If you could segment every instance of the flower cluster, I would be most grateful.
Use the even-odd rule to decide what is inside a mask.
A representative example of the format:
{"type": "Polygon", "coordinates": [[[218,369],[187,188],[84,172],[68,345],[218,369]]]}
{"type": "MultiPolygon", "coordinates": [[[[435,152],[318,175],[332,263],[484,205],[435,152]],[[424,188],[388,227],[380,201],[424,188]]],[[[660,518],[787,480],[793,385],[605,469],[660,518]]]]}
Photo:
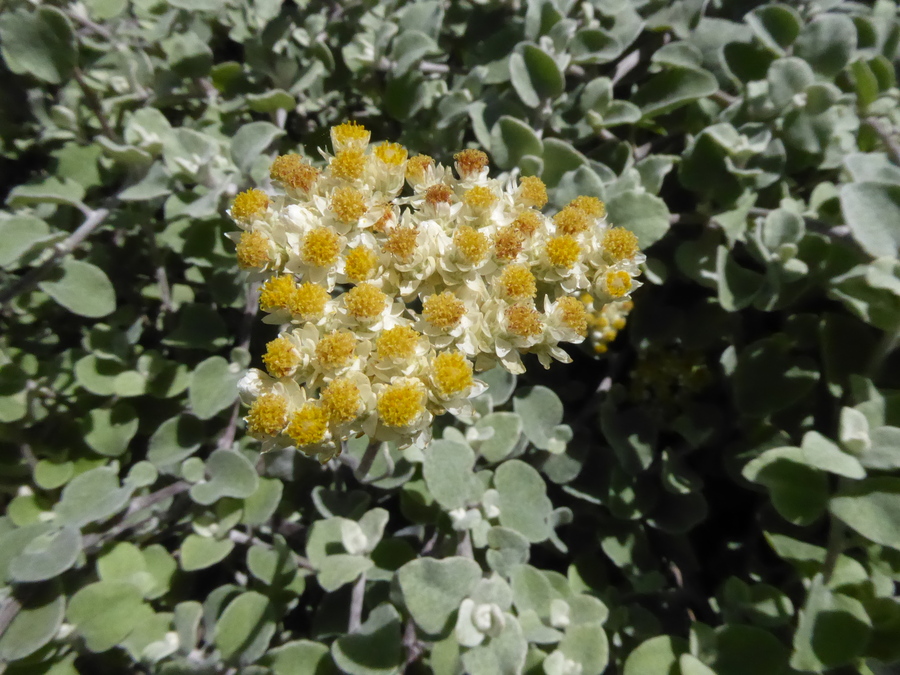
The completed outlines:
{"type": "Polygon", "coordinates": [[[597,309],[593,298],[590,294],[586,293],[580,297],[585,306],[589,342],[594,353],[599,356],[605,354],[609,348],[609,344],[613,342],[626,324],[628,315],[633,307],[633,302],[630,300],[608,303],[597,309]]]}
{"type": "Polygon", "coordinates": [[[428,436],[434,415],[461,410],[485,387],[473,374],[498,365],[516,374],[524,371],[521,354],[534,353],[546,368],[554,360],[571,361],[559,344],[583,342],[588,330],[588,312],[577,296],[589,291],[599,304],[629,299],[643,258],[633,232],[606,224],[604,203],[592,197],[579,197],[550,218],[541,211],[547,202],[546,186],[536,176],[501,181],[490,178],[487,154],[471,148],[455,154],[455,172],[424,155],[411,156],[397,143],[370,144],[370,132],[350,121],[331,129],[333,154],[322,153],[327,165],[322,171],[296,154],[278,157],[271,166],[271,178],[282,194],[272,197],[255,188],[237,195],[229,213],[241,230],[235,234],[238,264],[263,282],[259,301],[267,322],[282,325],[282,333],[268,345],[263,360],[268,373],[252,369],[240,384],[249,432],[271,446],[292,445],[324,462],[340,450],[341,441],[358,434],[406,445],[428,436]]]}

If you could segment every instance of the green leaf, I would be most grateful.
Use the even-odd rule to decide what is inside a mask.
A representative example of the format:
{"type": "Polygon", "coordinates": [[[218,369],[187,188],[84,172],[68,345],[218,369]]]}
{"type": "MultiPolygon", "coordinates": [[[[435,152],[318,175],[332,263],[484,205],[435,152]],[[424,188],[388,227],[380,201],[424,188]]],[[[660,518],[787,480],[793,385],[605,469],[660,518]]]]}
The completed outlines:
{"type": "Polygon", "coordinates": [[[557,395],[549,388],[542,386],[536,386],[522,391],[513,399],[513,407],[515,412],[521,419],[523,433],[533,445],[539,449],[548,450],[558,441],[562,432],[560,428],[563,416],[563,405],[557,395]]]}
{"type": "Polygon", "coordinates": [[[461,658],[465,667],[465,672],[471,675],[512,675],[523,672],[527,652],[528,644],[524,637],[522,629],[513,615],[506,613],[504,617],[505,621],[502,632],[487,643],[465,652],[461,658]]]}
{"type": "Polygon", "coordinates": [[[125,453],[138,428],[139,422],[136,411],[132,405],[123,401],[118,401],[113,406],[106,408],[96,408],[90,412],[83,425],[85,443],[98,453],[106,456],[115,457],[125,453]]]}
{"type": "Polygon", "coordinates": [[[804,608],[800,611],[799,620],[793,643],[793,653],[790,660],[791,667],[798,670],[819,672],[852,662],[862,654],[871,633],[871,622],[863,606],[857,599],[827,589],[821,575],[817,575],[810,588],[804,608]]]}
{"type": "Polygon", "coordinates": [[[186,537],[181,546],[180,555],[180,563],[183,570],[188,571],[194,571],[206,568],[216,564],[222,560],[230,553],[234,546],[234,542],[229,539],[217,540],[195,534],[191,534],[186,537]]]}
{"type": "Polygon", "coordinates": [[[294,97],[283,89],[274,89],[267,92],[259,94],[251,94],[247,96],[248,107],[255,112],[270,113],[281,109],[288,110],[292,109],[297,105],[294,97]]]}
{"type": "Polygon", "coordinates": [[[769,490],[774,507],[788,521],[797,525],[808,525],[814,522],[823,514],[828,502],[828,484],[826,475],[803,464],[778,457],[774,457],[755,463],[751,462],[745,469],[745,475],[748,479],[766,486],[769,490]]]}
{"type": "Polygon", "coordinates": [[[208,480],[193,486],[190,491],[191,499],[200,504],[209,505],[224,497],[246,498],[253,494],[258,487],[259,477],[254,467],[241,453],[229,450],[219,449],[212,453],[206,463],[206,469],[208,476],[208,480]]]}
{"type": "Polygon", "coordinates": [[[473,426],[480,431],[488,431],[493,435],[477,443],[477,450],[489,462],[499,462],[506,458],[518,445],[523,425],[522,418],[518,413],[504,412],[486,414],[473,426]]]}
{"type": "Polygon", "coordinates": [[[712,665],[714,672],[720,675],[767,675],[784,672],[787,667],[789,651],[772,633],[760,628],[745,625],[730,624],[716,628],[716,658],[712,665]]]}
{"type": "Polygon", "coordinates": [[[857,42],[856,28],[851,18],[847,15],[834,13],[825,13],[818,16],[803,27],[794,45],[794,54],[805,60],[820,74],[826,77],[834,77],[849,63],[857,42]]]}
{"type": "Polygon", "coordinates": [[[424,451],[423,475],[430,491],[437,502],[447,511],[466,506],[474,494],[477,483],[472,470],[475,462],[475,453],[469,446],[460,442],[445,440],[431,441],[424,451]]]}
{"type": "Polygon", "coordinates": [[[625,662],[622,675],[648,675],[652,673],[662,675],[668,673],[672,675],[677,672],[678,656],[688,652],[688,644],[684,639],[665,635],[660,635],[644,641],[630,653],[625,662]]]}
{"type": "Polygon", "coordinates": [[[569,51],[573,58],[573,63],[584,64],[598,64],[607,63],[615,59],[622,51],[623,47],[617,39],[604,30],[596,29],[582,29],[575,33],[569,45],[569,51]]]}
{"type": "Polygon", "coordinates": [[[133,584],[141,590],[142,594],[146,597],[155,584],[155,579],[147,570],[146,562],[139,548],[129,542],[119,542],[97,558],[97,573],[102,581],[125,581],[133,584]]]}
{"type": "Polygon", "coordinates": [[[886,477],[877,477],[865,479],[847,486],[839,491],[831,500],[829,506],[831,513],[862,535],[879,544],[900,550],[900,478],[886,477]]]}
{"type": "Polygon", "coordinates": [[[694,101],[711,95],[718,90],[718,85],[714,76],[706,70],[679,67],[671,67],[655,75],[640,87],[630,101],[642,108],[644,118],[650,118],[668,112],[694,101]]]}
{"type": "Polygon", "coordinates": [[[145,176],[139,181],[128,187],[118,194],[118,198],[123,201],[147,201],[169,195],[172,191],[170,184],[170,177],[164,165],[160,162],[155,162],[148,170],[145,176]]]}
{"type": "Polygon", "coordinates": [[[546,494],[546,484],[536,469],[519,460],[508,460],[499,466],[494,476],[494,485],[499,494],[500,520],[501,525],[517,531],[534,543],[542,542],[552,535],[553,531],[549,520],[554,506],[546,494]]]}
{"type": "Polygon", "coordinates": [[[175,329],[163,339],[163,344],[171,347],[217,351],[231,342],[231,338],[221,315],[212,307],[206,304],[196,303],[185,303],[178,313],[178,323],[175,329]]]}
{"type": "Polygon", "coordinates": [[[260,660],[260,664],[269,667],[275,675],[324,675],[330,660],[328,656],[329,650],[325,645],[307,640],[296,640],[284,644],[267,652],[260,660]]]}
{"type": "Polygon", "coordinates": [[[802,21],[797,11],[786,5],[779,5],[774,4],[756,8],[744,16],[744,20],[750,27],[757,38],[770,49],[776,53],[780,54],[796,40],[802,25],[802,21]]]}
{"type": "Polygon", "coordinates": [[[248,525],[261,525],[267,522],[274,514],[281,500],[284,484],[276,478],[260,478],[258,489],[244,500],[243,511],[241,522],[248,525]]]}
{"type": "Polygon", "coordinates": [[[492,130],[491,153],[498,166],[502,169],[509,169],[518,165],[524,155],[542,156],[543,151],[543,145],[540,139],[530,126],[511,116],[502,116],[492,130]]]}
{"type": "Polygon", "coordinates": [[[532,108],[536,108],[540,103],[540,99],[536,90],[531,80],[525,61],[524,56],[518,52],[512,52],[509,57],[509,63],[510,79],[512,86],[524,104],[532,108]]]}
{"type": "Polygon", "coordinates": [[[374,564],[369,557],[362,555],[354,555],[342,553],[338,553],[326,557],[317,574],[317,580],[324,590],[331,592],[335,591],[341,587],[354,581],[363,573],[372,568],[374,564]]]}
{"type": "Polygon", "coordinates": [[[82,547],[82,540],[80,531],[73,527],[65,527],[39,535],[31,540],[18,555],[9,560],[8,575],[11,580],[18,582],[35,582],[49,580],[61,574],[73,566],[81,553],[82,547]]]}
{"type": "Polygon", "coordinates": [[[0,221],[0,267],[8,268],[17,264],[24,255],[38,252],[41,244],[52,238],[49,226],[42,220],[36,217],[28,215],[18,215],[0,221]]]}
{"type": "Polygon", "coordinates": [[[192,411],[199,419],[208,419],[232,405],[237,398],[237,384],[243,374],[241,369],[235,364],[229,364],[227,360],[220,356],[212,356],[199,364],[191,375],[189,390],[189,399],[192,411]]]}
{"type": "Polygon", "coordinates": [[[400,617],[396,609],[388,603],[384,603],[372,610],[357,632],[341,636],[332,645],[331,652],[335,662],[342,672],[352,675],[391,675],[398,672],[400,667],[404,662],[404,654],[401,643],[401,628],[400,617]]]}
{"type": "Polygon", "coordinates": [[[559,650],[568,658],[581,665],[582,669],[582,675],[600,675],[605,669],[609,660],[609,646],[607,637],[602,625],[598,623],[582,623],[568,628],[563,639],[559,644],[559,650]]]}
{"type": "Polygon", "coordinates": [[[808,393],[818,380],[820,375],[817,365],[806,355],[794,355],[790,352],[791,344],[786,335],[781,334],[751,343],[741,351],[734,375],[734,390],[738,409],[744,414],[761,417],[781,410],[801,400],[808,393]]]}
{"type": "Polygon", "coordinates": [[[900,249],[900,229],[894,225],[900,221],[900,185],[869,182],[844,184],[840,191],[841,210],[854,238],[858,241],[865,251],[876,257],[889,255],[897,256],[900,249]]]}
{"type": "Polygon", "coordinates": [[[242,172],[246,173],[264,150],[276,139],[284,135],[285,131],[268,122],[259,121],[250,123],[243,126],[235,133],[231,143],[231,156],[235,163],[242,172]]]}
{"type": "Polygon", "coordinates": [[[440,635],[450,628],[452,615],[458,608],[463,599],[468,596],[482,575],[480,566],[472,560],[460,557],[453,557],[440,560],[429,558],[420,558],[406,564],[397,571],[397,578],[404,602],[416,624],[428,635],[440,635]]]}
{"type": "Polygon", "coordinates": [[[41,281],[38,286],[63,307],[76,314],[91,318],[103,317],[113,312],[116,308],[116,300],[114,287],[104,271],[93,264],[73,259],[67,259],[60,265],[59,272],[53,280],[41,281]]]}
{"type": "Polygon", "coordinates": [[[22,659],[34,653],[53,639],[61,626],[65,610],[65,598],[56,584],[37,588],[24,601],[21,607],[0,637],[0,659],[7,662],[22,659]]]}
{"type": "Polygon", "coordinates": [[[644,250],[663,237],[669,229],[670,225],[669,219],[670,213],[664,201],[658,197],[647,192],[634,190],[625,190],[609,199],[606,204],[610,222],[617,226],[624,227],[638,235],[639,246],[644,250]]]}
{"type": "Polygon", "coordinates": [[[230,602],[221,615],[216,625],[213,641],[220,652],[222,659],[228,662],[238,662],[244,665],[255,662],[264,653],[275,632],[274,610],[268,597],[252,590],[241,594],[230,602]]]}
{"type": "Polygon", "coordinates": [[[7,199],[7,203],[14,208],[36,204],[56,204],[74,206],[80,206],[85,195],[85,188],[76,181],[66,178],[60,179],[55,176],[51,176],[39,184],[27,184],[16,186],[11,190],[7,199]]]}
{"type": "Polygon", "coordinates": [[[543,158],[544,166],[541,177],[549,188],[556,187],[565,173],[579,169],[587,163],[587,158],[567,142],[557,138],[548,138],[543,141],[543,158]]]}
{"type": "Polygon", "coordinates": [[[90,470],[75,477],[64,488],[59,502],[54,508],[61,523],[80,527],[88,523],[104,520],[123,509],[131,496],[132,488],[128,485],[121,488],[116,469],[108,466],[102,466],[90,470]]]}
{"type": "Polygon", "coordinates": [[[10,70],[18,74],[31,75],[51,84],[59,84],[68,79],[77,61],[76,39],[68,18],[56,8],[44,6],[32,12],[20,11],[6,13],[0,20],[0,50],[10,70]]]}
{"type": "Polygon", "coordinates": [[[103,652],[121,643],[134,629],[141,617],[140,611],[143,606],[140,590],[131,583],[118,581],[100,581],[83,587],[74,594],[69,603],[66,614],[68,621],[74,625],[76,632],[84,638],[87,649],[93,652],[103,652]]]}
{"type": "Polygon", "coordinates": [[[178,415],[162,423],[154,432],[149,441],[147,459],[159,469],[180,462],[188,457],[199,448],[204,438],[202,425],[195,417],[186,415],[178,415]]]}

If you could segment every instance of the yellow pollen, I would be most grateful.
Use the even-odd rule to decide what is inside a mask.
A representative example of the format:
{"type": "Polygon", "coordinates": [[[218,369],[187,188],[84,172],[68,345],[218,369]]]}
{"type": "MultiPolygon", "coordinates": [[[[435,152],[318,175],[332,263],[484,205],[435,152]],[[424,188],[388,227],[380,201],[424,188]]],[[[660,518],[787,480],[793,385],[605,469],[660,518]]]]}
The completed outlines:
{"type": "Polygon", "coordinates": [[[388,296],[375,286],[368,282],[363,282],[346,293],[344,297],[345,306],[349,314],[358,320],[372,320],[381,314],[388,302],[388,296]]]}
{"type": "Polygon", "coordinates": [[[247,221],[265,212],[269,204],[268,196],[262,191],[258,189],[252,188],[237,195],[232,203],[231,214],[234,219],[240,221],[247,221]]]}
{"type": "Polygon", "coordinates": [[[321,391],[321,399],[324,409],[332,423],[341,424],[350,422],[358,417],[360,406],[360,391],[356,384],[347,378],[337,378],[321,391]]]}
{"type": "Polygon", "coordinates": [[[639,250],[637,236],[632,232],[622,227],[615,227],[606,231],[603,236],[602,242],[602,246],[609,255],[616,261],[632,258],[639,250]]]}
{"type": "Polygon", "coordinates": [[[523,249],[525,237],[515,224],[511,224],[501,229],[494,237],[494,247],[496,256],[501,260],[506,261],[515,259],[523,249]]]}
{"type": "Polygon", "coordinates": [[[349,147],[339,151],[331,161],[330,166],[332,176],[346,180],[355,180],[361,177],[365,168],[366,158],[363,150],[356,147],[349,147]]]}
{"type": "Polygon", "coordinates": [[[570,235],[578,234],[586,231],[590,226],[589,218],[586,212],[580,209],[568,205],[553,217],[557,230],[563,234],[570,235]]]}
{"type": "Polygon", "coordinates": [[[606,273],[605,280],[607,291],[610,296],[617,298],[625,296],[632,287],[632,283],[630,275],[626,271],[619,270],[617,271],[610,271],[606,273]]]}
{"type": "Polygon", "coordinates": [[[592,303],[593,301],[593,297],[588,293],[584,293],[580,296],[580,300],[583,304],[588,305],[592,303]]]}
{"type": "Polygon", "coordinates": [[[546,186],[542,180],[537,177],[530,176],[521,178],[519,195],[521,202],[526,205],[539,209],[546,205],[548,198],[546,186]]]}
{"type": "Polygon", "coordinates": [[[444,352],[437,355],[432,362],[433,380],[438,392],[445,396],[451,396],[470,389],[473,383],[472,365],[462,352],[444,352]]]}
{"type": "Polygon", "coordinates": [[[425,198],[427,203],[433,206],[435,206],[440,203],[450,203],[453,195],[452,190],[446,185],[442,183],[436,183],[426,189],[425,198]]]}
{"type": "Polygon", "coordinates": [[[423,154],[414,156],[408,160],[406,170],[406,176],[413,182],[419,182],[424,179],[427,170],[434,165],[434,161],[432,157],[423,154]]]}
{"type": "Polygon", "coordinates": [[[307,233],[303,241],[301,250],[303,258],[306,262],[317,267],[328,267],[336,262],[340,253],[340,243],[339,236],[328,227],[322,226],[314,229],[307,233]]]}
{"type": "Polygon", "coordinates": [[[375,252],[369,248],[364,246],[359,246],[350,250],[347,254],[345,260],[345,274],[352,282],[358,282],[366,279],[370,277],[374,271],[377,264],[377,258],[375,252]]]}
{"type": "Polygon", "coordinates": [[[286,434],[299,446],[307,446],[321,442],[325,437],[327,430],[328,417],[323,407],[316,402],[308,402],[292,415],[286,434]]]}
{"type": "Polygon", "coordinates": [[[629,311],[633,309],[634,305],[633,301],[629,300],[621,302],[620,306],[623,311],[629,311]]]}
{"type": "Polygon", "coordinates": [[[572,237],[567,235],[562,235],[551,238],[547,243],[546,248],[547,256],[552,265],[557,267],[570,268],[576,263],[580,256],[581,252],[581,248],[577,241],[572,237]]]}
{"type": "Polygon", "coordinates": [[[527,237],[532,235],[541,227],[541,218],[538,212],[532,210],[528,210],[520,213],[513,222],[512,225],[527,237]]]}
{"type": "Polygon", "coordinates": [[[247,422],[247,429],[249,433],[271,436],[276,436],[283,430],[287,420],[287,400],[276,394],[271,393],[260,395],[251,405],[246,418],[247,422]]]}
{"type": "Polygon", "coordinates": [[[386,359],[409,360],[414,354],[421,334],[406,326],[399,325],[383,331],[376,340],[376,347],[379,358],[386,359]]]}
{"type": "Polygon", "coordinates": [[[386,141],[374,147],[373,152],[378,159],[387,164],[398,166],[402,165],[406,161],[408,154],[406,149],[399,144],[386,141]]]}
{"type": "Polygon", "coordinates": [[[338,218],[340,220],[345,223],[354,223],[366,213],[367,207],[364,197],[360,191],[351,187],[337,188],[333,193],[331,201],[331,209],[338,218]]]}
{"type": "Polygon", "coordinates": [[[466,225],[459,226],[454,235],[453,240],[458,250],[467,261],[474,264],[482,261],[487,254],[490,247],[490,243],[487,236],[471,227],[466,225]]]}
{"type": "Polygon", "coordinates": [[[466,312],[465,304],[456,297],[452,291],[445,291],[440,294],[427,296],[424,300],[422,316],[432,325],[443,330],[451,330],[457,326],[466,312]]]}
{"type": "Polygon", "coordinates": [[[270,168],[270,176],[273,181],[278,182],[287,187],[308,191],[315,183],[319,175],[319,170],[307,163],[297,154],[289,154],[277,157],[273,162],[270,168]]]}
{"type": "Polygon", "coordinates": [[[317,284],[310,282],[305,282],[295,289],[288,307],[293,315],[297,315],[306,320],[314,320],[320,318],[324,311],[326,303],[330,296],[327,290],[317,284]]]}
{"type": "Polygon", "coordinates": [[[617,336],[617,331],[614,329],[608,329],[603,332],[602,338],[608,342],[612,342],[617,336]]]}
{"type": "Polygon", "coordinates": [[[377,409],[379,416],[385,425],[392,427],[405,427],[413,423],[420,414],[424,412],[426,396],[424,388],[418,380],[402,382],[389,385],[381,392],[377,402],[377,409]]]}
{"type": "Polygon", "coordinates": [[[290,309],[294,295],[296,290],[296,286],[292,275],[277,275],[268,279],[263,285],[261,289],[259,301],[260,306],[263,310],[280,309],[290,309]]]}
{"type": "Polygon", "coordinates": [[[530,299],[535,297],[537,292],[535,278],[526,265],[520,264],[508,264],[503,270],[499,278],[499,284],[505,296],[516,299],[530,299]]]}
{"type": "Polygon", "coordinates": [[[300,356],[293,344],[287,337],[279,337],[266,344],[266,353],[262,358],[263,361],[269,374],[276,378],[281,378],[291,375],[299,364],[300,360],[300,356]]]}
{"type": "Polygon", "coordinates": [[[595,218],[603,218],[606,214],[606,208],[604,203],[600,200],[594,197],[584,196],[578,196],[567,205],[568,207],[580,209],[588,215],[595,218]]]}
{"type": "Polygon", "coordinates": [[[519,303],[512,305],[506,309],[505,313],[509,332],[520,337],[528,338],[537,336],[541,333],[543,328],[539,313],[532,307],[528,305],[519,303]]]}
{"type": "Polygon", "coordinates": [[[625,319],[620,317],[616,317],[612,322],[612,327],[617,330],[621,330],[625,327],[626,323],[625,319]]]}
{"type": "Polygon", "coordinates": [[[349,144],[360,146],[364,146],[368,144],[370,136],[370,132],[362,125],[354,121],[348,121],[331,128],[331,137],[335,148],[342,147],[349,144]]]}
{"type": "Polygon", "coordinates": [[[236,255],[238,264],[242,269],[255,268],[259,268],[269,262],[269,254],[268,250],[269,240],[264,234],[255,231],[253,232],[242,232],[241,237],[236,249],[236,255]]]}
{"type": "Polygon", "coordinates": [[[383,243],[383,250],[393,255],[402,262],[408,261],[413,255],[416,248],[418,233],[417,227],[395,227],[390,231],[387,242],[383,243]]]}
{"type": "Polygon", "coordinates": [[[472,208],[481,209],[485,209],[493,205],[497,198],[489,188],[484,186],[476,186],[466,191],[463,197],[463,201],[472,208]]]}
{"type": "Polygon", "coordinates": [[[487,154],[482,151],[475,149],[466,149],[454,155],[457,170],[461,178],[463,178],[477,174],[487,166],[489,162],[487,154]]]}
{"type": "Polygon", "coordinates": [[[582,336],[587,335],[587,314],[584,304],[574,297],[564,297],[559,300],[558,305],[561,312],[561,318],[563,325],[582,336]]]}
{"type": "Polygon", "coordinates": [[[608,346],[602,343],[594,344],[594,352],[599,355],[600,354],[605,354],[608,350],[608,346]]]}
{"type": "Polygon", "coordinates": [[[322,366],[329,369],[333,369],[347,365],[354,355],[356,346],[356,338],[350,331],[337,330],[327,334],[320,339],[315,348],[316,356],[322,366]]]}

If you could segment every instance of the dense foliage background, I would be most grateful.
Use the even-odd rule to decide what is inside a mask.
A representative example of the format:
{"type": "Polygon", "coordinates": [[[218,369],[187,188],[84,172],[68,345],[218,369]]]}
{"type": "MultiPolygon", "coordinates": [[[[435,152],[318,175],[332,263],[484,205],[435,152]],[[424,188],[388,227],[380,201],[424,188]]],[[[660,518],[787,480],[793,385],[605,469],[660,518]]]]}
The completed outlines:
{"type": "Polygon", "coordinates": [[[821,0],[784,4],[698,0],[460,0],[315,2],[268,0],[86,0],[76,3],[7,1],[0,12],[0,194],[0,476],[4,514],[0,528],[0,661],[8,674],[199,673],[474,673],[764,675],[783,673],[889,673],[900,658],[900,363],[894,350],[900,328],[900,117],[895,70],[900,32],[895,3],[821,0]],[[424,449],[381,448],[373,462],[362,462],[364,438],[344,458],[321,467],[289,450],[259,456],[257,442],[245,437],[234,384],[277,331],[255,318],[257,298],[236,268],[225,210],[236,191],[266,183],[268,162],[278,153],[297,150],[315,159],[330,126],[347,118],[444,162],[466,145],[488,150],[498,173],[514,168],[543,177],[556,207],[580,193],[605,199],[612,222],[636,231],[649,258],[627,325],[602,357],[573,349],[574,364],[545,371],[534,361],[519,379],[493,372],[476,419],[440,418],[436,441],[424,449]]]}

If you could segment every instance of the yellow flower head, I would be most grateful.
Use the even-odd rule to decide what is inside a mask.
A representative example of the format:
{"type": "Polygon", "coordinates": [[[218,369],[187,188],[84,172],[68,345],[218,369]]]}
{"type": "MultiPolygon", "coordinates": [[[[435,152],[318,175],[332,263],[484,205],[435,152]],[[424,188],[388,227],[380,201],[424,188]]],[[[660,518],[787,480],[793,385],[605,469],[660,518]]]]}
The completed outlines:
{"type": "Polygon", "coordinates": [[[340,221],[350,224],[355,223],[366,214],[368,208],[363,194],[358,190],[352,187],[343,187],[335,190],[332,195],[331,204],[331,209],[340,221]]]}
{"type": "Polygon", "coordinates": [[[591,217],[596,218],[603,218],[606,214],[606,208],[604,203],[598,198],[586,196],[578,196],[567,205],[567,208],[575,208],[581,210],[591,217]]]}
{"type": "Polygon", "coordinates": [[[331,137],[333,147],[336,153],[348,146],[352,146],[363,149],[368,145],[371,134],[364,126],[354,121],[348,121],[331,128],[331,137]]]}
{"type": "Polygon", "coordinates": [[[308,191],[314,186],[320,173],[318,169],[303,161],[299,155],[293,154],[276,157],[270,168],[270,176],[273,181],[279,183],[286,187],[308,191]]]}
{"type": "Polygon", "coordinates": [[[617,271],[610,271],[606,273],[604,280],[608,294],[614,298],[624,297],[632,289],[632,281],[630,276],[626,271],[619,270],[617,271]]]}
{"type": "Polygon", "coordinates": [[[473,387],[473,368],[471,363],[462,352],[442,352],[435,357],[432,362],[432,379],[439,394],[446,396],[458,395],[473,387]]]}
{"type": "Polygon", "coordinates": [[[336,232],[326,226],[322,226],[309,231],[303,239],[301,251],[304,261],[314,266],[322,268],[331,266],[338,260],[340,253],[340,240],[336,232]]]}
{"type": "Polygon", "coordinates": [[[353,333],[345,330],[335,330],[322,337],[317,344],[315,350],[316,356],[320,364],[328,369],[339,368],[348,365],[355,355],[357,341],[353,333]]]}
{"type": "Polygon", "coordinates": [[[406,177],[413,183],[418,183],[424,180],[427,170],[435,164],[433,158],[427,155],[416,155],[408,160],[406,168],[406,177]]]}
{"type": "Polygon", "coordinates": [[[407,326],[399,325],[382,332],[376,340],[376,350],[379,357],[383,359],[408,360],[413,357],[421,334],[407,326]]]}
{"type": "Polygon", "coordinates": [[[242,269],[261,268],[269,261],[269,240],[263,233],[256,231],[246,231],[241,233],[241,237],[236,249],[236,255],[238,264],[242,269]]]}
{"type": "Polygon", "coordinates": [[[457,326],[466,312],[465,304],[451,291],[445,291],[439,294],[426,297],[423,303],[423,316],[431,325],[444,330],[451,330],[457,326]]]}
{"type": "Polygon", "coordinates": [[[351,422],[360,415],[361,398],[358,386],[348,378],[337,378],[322,390],[321,399],[324,409],[332,423],[341,424],[351,422]]]}
{"type": "Polygon", "coordinates": [[[276,436],[283,430],[287,421],[287,401],[282,397],[273,393],[259,395],[251,405],[246,418],[248,432],[252,434],[270,436],[276,436]]]}
{"type": "Polygon", "coordinates": [[[269,374],[276,378],[281,378],[289,376],[293,373],[300,362],[300,354],[291,341],[287,338],[282,336],[275,339],[267,343],[267,351],[262,360],[269,374]]]}
{"type": "Polygon", "coordinates": [[[531,299],[537,295],[536,281],[534,276],[526,265],[520,264],[510,264],[505,266],[499,277],[499,285],[505,297],[521,300],[531,299]]]}
{"type": "Polygon", "coordinates": [[[477,264],[483,260],[487,254],[490,248],[490,243],[486,235],[467,225],[460,225],[454,234],[453,241],[461,255],[469,262],[473,264],[477,264]]]}
{"type": "Polygon", "coordinates": [[[328,416],[322,405],[317,402],[310,401],[306,403],[292,415],[286,433],[299,447],[317,444],[323,441],[327,432],[328,416]]]}
{"type": "Polygon", "coordinates": [[[546,186],[540,178],[532,176],[527,176],[520,179],[519,195],[519,199],[522,204],[528,207],[533,207],[539,209],[546,205],[548,198],[546,186]]]}
{"type": "Polygon", "coordinates": [[[397,143],[384,142],[374,147],[373,151],[374,155],[380,160],[386,164],[396,166],[401,166],[407,159],[408,154],[406,148],[397,143]]]}
{"type": "Polygon", "coordinates": [[[475,149],[466,149],[454,155],[457,171],[459,175],[463,179],[476,176],[490,163],[487,154],[482,151],[475,149]]]}
{"type": "Polygon", "coordinates": [[[371,277],[374,272],[378,262],[375,252],[369,248],[364,246],[359,246],[350,250],[345,257],[345,274],[352,282],[359,282],[371,277]]]}
{"type": "Polygon", "coordinates": [[[410,378],[405,380],[389,385],[382,391],[377,400],[377,412],[382,422],[389,427],[404,427],[412,425],[421,414],[425,411],[426,393],[424,386],[419,379],[410,378]]]}
{"type": "Polygon", "coordinates": [[[565,326],[579,335],[586,336],[587,332],[587,314],[584,303],[573,297],[563,297],[557,302],[561,313],[561,321],[565,326]]]}
{"type": "Polygon", "coordinates": [[[525,338],[535,337],[541,334],[543,327],[539,314],[532,306],[522,303],[517,303],[508,307],[505,312],[509,332],[517,336],[525,338]]]}
{"type": "Polygon", "coordinates": [[[618,261],[632,258],[639,251],[638,244],[638,238],[634,233],[622,227],[615,227],[606,231],[603,236],[602,245],[605,251],[614,261],[618,261]]]}
{"type": "Polygon", "coordinates": [[[546,249],[547,257],[553,266],[567,269],[572,267],[578,260],[581,254],[581,247],[577,241],[572,237],[568,235],[561,235],[552,238],[547,242],[546,249]]]}
{"type": "Polygon", "coordinates": [[[364,151],[356,147],[348,147],[337,152],[330,164],[331,174],[338,178],[350,181],[360,178],[365,170],[366,158],[364,151]]]}
{"type": "Polygon", "coordinates": [[[269,205],[269,201],[268,197],[262,190],[251,188],[237,195],[232,203],[231,212],[232,217],[238,221],[246,222],[265,213],[269,205]]]}
{"type": "Polygon", "coordinates": [[[259,303],[262,310],[290,309],[291,307],[296,287],[293,276],[289,275],[277,275],[270,278],[263,284],[260,292],[259,303]]]}
{"type": "Polygon", "coordinates": [[[388,304],[388,296],[370,282],[363,282],[348,291],[344,297],[345,306],[349,314],[358,320],[365,321],[374,319],[380,315],[388,304]]]}

